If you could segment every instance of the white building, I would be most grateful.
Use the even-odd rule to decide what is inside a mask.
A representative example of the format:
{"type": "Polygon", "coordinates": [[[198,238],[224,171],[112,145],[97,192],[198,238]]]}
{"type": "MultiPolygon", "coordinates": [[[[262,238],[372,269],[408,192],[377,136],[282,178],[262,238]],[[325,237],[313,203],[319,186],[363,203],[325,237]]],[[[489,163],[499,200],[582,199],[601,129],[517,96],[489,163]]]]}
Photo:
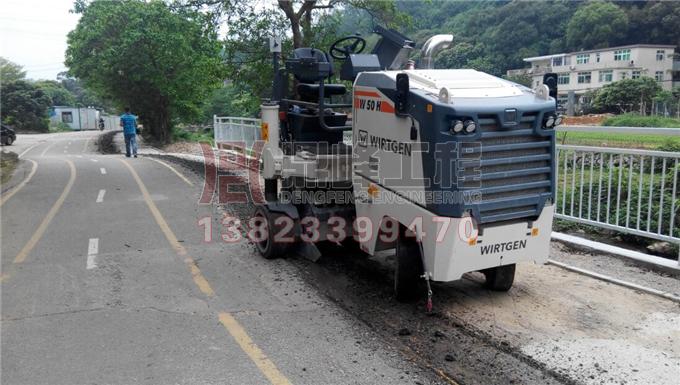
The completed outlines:
{"type": "Polygon", "coordinates": [[[74,130],[79,130],[98,129],[99,110],[93,108],[61,106],[55,106],[50,109],[50,119],[56,123],[64,123],[74,130]]]}
{"type": "Polygon", "coordinates": [[[49,114],[50,120],[56,123],[62,123],[67,125],[74,130],[90,130],[99,129],[99,118],[103,119],[105,129],[110,130],[118,129],[120,120],[118,116],[111,115],[107,115],[100,111],[94,108],[83,107],[53,106],[50,110],[49,114]]]}
{"type": "Polygon", "coordinates": [[[600,88],[611,82],[629,78],[638,78],[644,76],[654,78],[665,89],[669,90],[676,86],[680,86],[680,62],[675,57],[675,46],[666,45],[637,44],[632,45],[577,52],[564,53],[525,58],[524,61],[530,64],[529,68],[507,71],[508,75],[528,74],[532,77],[533,87],[541,84],[545,73],[553,72],[558,74],[558,98],[561,104],[571,112],[582,102],[581,97],[586,91],[600,88]]]}

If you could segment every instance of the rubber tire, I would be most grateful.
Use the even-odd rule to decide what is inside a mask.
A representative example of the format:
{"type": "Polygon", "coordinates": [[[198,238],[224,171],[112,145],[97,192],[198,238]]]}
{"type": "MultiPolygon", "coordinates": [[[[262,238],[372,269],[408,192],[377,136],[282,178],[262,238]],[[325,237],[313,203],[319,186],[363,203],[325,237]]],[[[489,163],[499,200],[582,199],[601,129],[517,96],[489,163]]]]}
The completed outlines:
{"type": "Polygon", "coordinates": [[[14,141],[13,138],[10,136],[9,136],[5,139],[5,143],[4,144],[9,146],[10,144],[11,146],[14,141]]]}
{"type": "Polygon", "coordinates": [[[394,281],[394,290],[397,301],[402,302],[411,302],[419,299],[424,292],[422,275],[423,273],[423,266],[420,246],[415,237],[411,236],[406,236],[406,227],[400,224],[399,227],[399,235],[397,240],[396,253],[396,259],[394,281]]]}
{"type": "Polygon", "coordinates": [[[273,213],[264,206],[257,206],[253,215],[253,217],[262,216],[266,222],[267,226],[267,238],[261,242],[254,242],[256,247],[262,256],[266,259],[273,259],[285,256],[291,244],[278,242],[272,242],[272,241],[281,228],[273,225],[278,217],[284,217],[285,215],[277,213],[273,213]]]}
{"type": "Polygon", "coordinates": [[[488,289],[495,291],[508,291],[512,286],[514,281],[516,266],[514,263],[509,265],[499,266],[494,268],[486,269],[482,271],[486,278],[485,285],[488,289]]]}

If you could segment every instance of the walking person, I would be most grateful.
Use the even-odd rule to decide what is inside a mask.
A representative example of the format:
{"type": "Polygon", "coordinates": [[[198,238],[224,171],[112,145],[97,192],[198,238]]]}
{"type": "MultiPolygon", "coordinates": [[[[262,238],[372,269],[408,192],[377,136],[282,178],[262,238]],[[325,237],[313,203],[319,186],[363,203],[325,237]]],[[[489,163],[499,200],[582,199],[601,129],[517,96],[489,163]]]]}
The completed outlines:
{"type": "Polygon", "coordinates": [[[124,136],[126,149],[126,157],[130,157],[132,154],[137,159],[137,142],[136,138],[137,128],[137,117],[130,113],[130,108],[126,106],[125,112],[120,118],[120,125],[123,129],[124,136]]]}

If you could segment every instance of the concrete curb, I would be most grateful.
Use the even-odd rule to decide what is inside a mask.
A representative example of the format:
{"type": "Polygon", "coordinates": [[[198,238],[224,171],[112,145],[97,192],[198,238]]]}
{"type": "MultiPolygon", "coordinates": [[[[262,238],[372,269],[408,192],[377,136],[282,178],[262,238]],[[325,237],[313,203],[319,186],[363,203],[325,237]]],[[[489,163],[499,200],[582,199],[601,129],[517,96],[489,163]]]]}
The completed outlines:
{"type": "Polygon", "coordinates": [[[680,264],[676,261],[660,257],[650,255],[631,250],[594,241],[558,232],[552,232],[551,238],[569,245],[584,248],[590,249],[616,256],[634,260],[652,268],[659,269],[674,275],[680,275],[680,264]]]}

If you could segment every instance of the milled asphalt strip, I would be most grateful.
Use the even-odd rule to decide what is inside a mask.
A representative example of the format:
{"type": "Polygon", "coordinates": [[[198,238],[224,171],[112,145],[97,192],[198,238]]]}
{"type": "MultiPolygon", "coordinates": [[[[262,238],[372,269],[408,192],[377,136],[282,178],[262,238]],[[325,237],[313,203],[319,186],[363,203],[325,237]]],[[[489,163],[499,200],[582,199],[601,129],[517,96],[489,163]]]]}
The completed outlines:
{"type": "Polygon", "coordinates": [[[99,243],[99,238],[90,238],[88,246],[88,252],[86,264],[86,269],[93,269],[97,267],[96,261],[96,257],[98,253],[99,243]]]}
{"type": "Polygon", "coordinates": [[[550,259],[549,258],[548,263],[570,271],[574,272],[611,283],[657,296],[679,303],[680,303],[680,297],[676,296],[672,294],[637,284],[625,281],[609,276],[588,270],[569,265],[550,259]]]}
{"type": "MultiPolygon", "coordinates": [[[[280,372],[274,364],[252,340],[244,329],[240,324],[231,314],[224,312],[220,312],[218,316],[221,323],[266,378],[274,385],[291,385],[290,381],[280,372]]],[[[193,258],[188,255],[187,251],[174,234],[153,201],[146,187],[139,176],[130,164],[122,159],[118,159],[129,170],[136,182],[154,218],[172,247],[179,255],[184,257],[184,261],[189,267],[195,283],[204,294],[211,297],[215,294],[212,288],[198,267],[193,258]]]]}
{"type": "Polygon", "coordinates": [[[28,159],[32,164],[32,168],[30,172],[26,178],[16,186],[6,193],[0,197],[0,208],[8,200],[26,185],[31,179],[36,172],[38,163],[33,160],[28,159]]]}
{"type": "Polygon", "coordinates": [[[51,221],[60,209],[69,193],[76,179],[76,169],[74,163],[70,160],[64,160],[68,165],[70,169],[70,177],[67,184],[61,194],[39,226],[38,228],[26,244],[20,251],[14,259],[14,263],[18,264],[23,262],[43,235],[51,221]]]}

